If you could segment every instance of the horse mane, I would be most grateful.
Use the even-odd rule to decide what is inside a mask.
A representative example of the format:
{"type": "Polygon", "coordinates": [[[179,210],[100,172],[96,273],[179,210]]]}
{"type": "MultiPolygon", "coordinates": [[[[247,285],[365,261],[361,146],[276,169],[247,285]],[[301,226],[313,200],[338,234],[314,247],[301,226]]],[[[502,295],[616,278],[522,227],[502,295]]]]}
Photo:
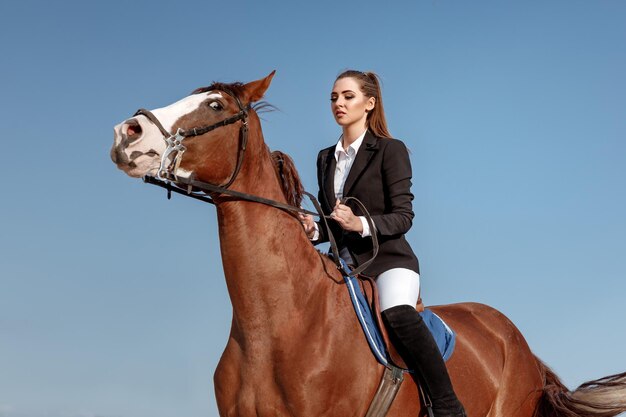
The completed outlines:
{"type": "Polygon", "coordinates": [[[258,114],[267,113],[279,110],[277,107],[270,103],[266,101],[258,101],[251,106],[254,111],[258,114]]]}
{"type": "MultiPolygon", "coordinates": [[[[235,96],[239,98],[242,94],[244,90],[244,84],[240,82],[228,83],[217,82],[213,82],[210,86],[198,88],[191,93],[194,94],[198,94],[214,90],[221,90],[226,92],[231,95],[235,96]]],[[[270,112],[278,110],[275,106],[266,101],[259,101],[249,106],[258,114],[270,112]]]]}
{"type": "Polygon", "coordinates": [[[244,91],[244,84],[240,82],[228,83],[217,82],[213,82],[212,84],[206,87],[201,87],[194,90],[191,94],[198,94],[214,90],[221,90],[226,92],[237,97],[241,97],[244,91]]]}
{"type": "Polygon", "coordinates": [[[293,161],[290,156],[280,151],[272,151],[271,153],[272,161],[284,195],[287,200],[288,204],[296,207],[300,207],[304,190],[302,183],[293,161]]]}

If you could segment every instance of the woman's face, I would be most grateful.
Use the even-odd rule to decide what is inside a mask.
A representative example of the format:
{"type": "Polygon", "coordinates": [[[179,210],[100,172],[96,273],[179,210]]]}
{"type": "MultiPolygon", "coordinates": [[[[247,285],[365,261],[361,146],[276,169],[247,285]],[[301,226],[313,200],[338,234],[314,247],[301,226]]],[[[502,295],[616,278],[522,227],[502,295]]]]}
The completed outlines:
{"type": "Polygon", "coordinates": [[[361,90],[359,83],[353,77],[345,77],[336,80],[331,93],[331,110],[337,123],[344,128],[356,124],[366,126],[367,114],[374,108],[375,100],[373,97],[366,97],[361,90]]]}

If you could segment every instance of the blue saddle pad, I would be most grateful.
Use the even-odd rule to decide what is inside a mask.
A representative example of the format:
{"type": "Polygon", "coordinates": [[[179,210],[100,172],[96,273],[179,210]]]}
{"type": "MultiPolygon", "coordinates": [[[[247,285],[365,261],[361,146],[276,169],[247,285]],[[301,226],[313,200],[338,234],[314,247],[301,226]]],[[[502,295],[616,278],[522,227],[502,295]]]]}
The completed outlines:
{"type": "Polygon", "coordinates": [[[423,319],[433,336],[445,361],[449,359],[453,352],[455,346],[456,336],[455,332],[437,315],[429,309],[426,308],[423,312],[419,313],[423,319]]]}
{"type": "MultiPolygon", "coordinates": [[[[380,363],[387,366],[389,361],[384,342],[369,305],[355,277],[344,276],[354,308],[369,345],[374,355],[380,363]]],[[[433,335],[435,340],[444,359],[447,361],[452,354],[455,346],[456,336],[454,332],[442,319],[429,309],[426,309],[420,314],[433,335]]]]}

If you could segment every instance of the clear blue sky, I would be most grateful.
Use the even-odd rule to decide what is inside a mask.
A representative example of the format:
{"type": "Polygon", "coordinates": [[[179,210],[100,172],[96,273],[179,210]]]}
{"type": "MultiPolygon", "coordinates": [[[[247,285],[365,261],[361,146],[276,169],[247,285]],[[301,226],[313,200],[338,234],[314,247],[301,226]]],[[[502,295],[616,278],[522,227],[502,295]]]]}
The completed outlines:
{"type": "Polygon", "coordinates": [[[278,70],[266,98],[281,110],[265,115],[264,130],[268,145],[292,154],[308,189],[315,192],[315,159],[318,149],[332,144],[340,133],[329,112],[329,92],[335,76],[345,68],[373,70],[381,74],[391,134],[405,141],[412,151],[416,219],[408,238],[421,260],[424,298],[428,305],[476,300],[499,308],[518,325],[533,350],[573,388],[586,380],[625,371],[626,213],[626,3],[618,0],[502,1],[299,2],[121,1],[6,1],[0,3],[0,105],[3,185],[0,212],[0,417],[196,417],[217,416],[211,377],[228,335],[231,314],[219,254],[215,208],[177,195],[169,202],[161,190],[125,176],[109,159],[113,126],[141,107],[152,108],[164,106],[213,81],[248,81],[278,70]]]}

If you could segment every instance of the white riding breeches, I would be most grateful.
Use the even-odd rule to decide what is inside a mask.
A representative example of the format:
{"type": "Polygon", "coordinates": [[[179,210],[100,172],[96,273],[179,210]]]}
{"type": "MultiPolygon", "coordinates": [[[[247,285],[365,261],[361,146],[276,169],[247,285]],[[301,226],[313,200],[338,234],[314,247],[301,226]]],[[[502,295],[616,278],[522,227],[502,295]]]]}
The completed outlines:
{"type": "Polygon", "coordinates": [[[381,273],[376,279],[379,298],[380,310],[383,311],[392,307],[400,305],[409,305],[415,307],[419,298],[420,288],[420,277],[418,273],[409,269],[403,268],[394,268],[381,273]]]}

